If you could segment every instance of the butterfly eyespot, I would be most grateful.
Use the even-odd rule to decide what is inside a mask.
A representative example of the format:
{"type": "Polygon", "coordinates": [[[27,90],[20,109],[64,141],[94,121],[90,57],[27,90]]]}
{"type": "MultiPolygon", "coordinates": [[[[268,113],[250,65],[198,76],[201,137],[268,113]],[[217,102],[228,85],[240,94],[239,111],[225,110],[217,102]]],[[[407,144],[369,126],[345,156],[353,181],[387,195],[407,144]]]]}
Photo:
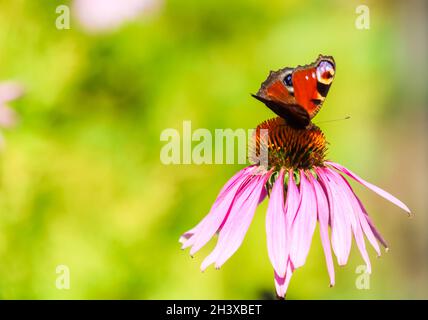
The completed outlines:
{"type": "Polygon", "coordinates": [[[286,75],[283,80],[284,84],[288,87],[292,87],[293,86],[292,81],[292,74],[290,73],[286,75]]]}
{"type": "Polygon", "coordinates": [[[316,71],[316,75],[318,82],[328,85],[332,82],[335,72],[335,67],[330,61],[322,60],[317,67],[316,71]]]}
{"type": "Polygon", "coordinates": [[[283,79],[283,82],[288,91],[291,95],[294,95],[294,89],[292,81],[292,72],[290,72],[286,74],[283,79]]]}

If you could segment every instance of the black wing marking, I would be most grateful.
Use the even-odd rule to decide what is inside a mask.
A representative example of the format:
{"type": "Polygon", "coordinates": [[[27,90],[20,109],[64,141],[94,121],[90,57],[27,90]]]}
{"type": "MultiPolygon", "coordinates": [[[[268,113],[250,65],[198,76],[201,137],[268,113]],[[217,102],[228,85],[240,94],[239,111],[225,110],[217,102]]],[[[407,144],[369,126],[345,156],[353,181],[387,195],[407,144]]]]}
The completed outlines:
{"type": "Polygon", "coordinates": [[[253,97],[262,102],[277,115],[283,118],[291,125],[297,128],[303,128],[307,126],[310,122],[310,117],[307,111],[302,107],[296,104],[287,104],[276,101],[272,101],[264,98],[257,95],[252,94],[253,97]]]}

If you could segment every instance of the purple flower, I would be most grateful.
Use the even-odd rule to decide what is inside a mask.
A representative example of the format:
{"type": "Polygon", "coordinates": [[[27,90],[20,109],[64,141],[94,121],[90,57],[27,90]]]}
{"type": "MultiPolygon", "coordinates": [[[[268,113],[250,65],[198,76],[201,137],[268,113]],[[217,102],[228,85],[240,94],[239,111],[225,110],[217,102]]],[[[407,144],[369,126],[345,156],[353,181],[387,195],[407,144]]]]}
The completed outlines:
{"type": "Polygon", "coordinates": [[[101,32],[113,30],[119,28],[124,22],[135,20],[140,14],[156,10],[161,3],[161,0],[75,0],[73,9],[81,25],[89,32],[101,32]]]}
{"type": "Polygon", "coordinates": [[[304,265],[311,245],[313,235],[318,221],[322,245],[324,250],[331,287],[335,282],[333,252],[339,265],[345,265],[348,259],[353,236],[367,268],[366,272],[371,273],[371,266],[365,243],[365,237],[380,256],[379,242],[387,249],[387,244],[373,224],[366,210],[345,177],[355,180],[409,213],[409,207],[387,192],[364,180],[354,173],[337,163],[325,160],[326,146],[324,135],[320,129],[312,124],[303,129],[292,128],[281,118],[274,118],[259,125],[258,129],[268,129],[268,141],[264,142],[255,134],[256,145],[259,149],[263,145],[269,150],[267,168],[259,164],[254,164],[239,171],[222,189],[207,216],[195,227],[181,236],[182,248],[190,248],[190,254],[194,255],[201,248],[217,233],[218,239],[216,247],[203,261],[201,267],[202,271],[212,264],[218,269],[232,256],[242,243],[254,215],[257,205],[269,194],[269,203],[266,216],[266,227],[268,254],[274,270],[276,292],[279,297],[284,297],[294,270],[304,265]]]}
{"type": "MultiPolygon", "coordinates": [[[[20,84],[13,82],[2,82],[0,85],[0,128],[10,128],[14,126],[17,121],[17,117],[16,112],[6,104],[10,102],[19,98],[23,93],[23,88],[20,84]]],[[[4,147],[4,141],[2,135],[0,135],[0,148],[4,147]]]]}

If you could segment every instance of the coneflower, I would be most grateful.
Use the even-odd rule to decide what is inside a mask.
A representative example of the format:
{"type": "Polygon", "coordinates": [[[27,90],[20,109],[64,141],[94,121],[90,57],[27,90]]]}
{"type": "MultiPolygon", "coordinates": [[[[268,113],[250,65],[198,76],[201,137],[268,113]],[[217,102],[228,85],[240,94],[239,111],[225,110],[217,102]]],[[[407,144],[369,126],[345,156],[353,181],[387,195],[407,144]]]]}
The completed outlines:
{"type": "Polygon", "coordinates": [[[269,194],[269,201],[266,218],[266,227],[268,254],[274,270],[275,286],[278,297],[284,297],[291,277],[294,270],[304,265],[311,245],[313,235],[318,221],[331,287],[335,282],[335,277],[332,250],[340,266],[347,263],[353,236],[367,268],[366,272],[371,273],[371,266],[365,243],[365,236],[379,256],[381,254],[378,241],[387,249],[387,243],[375,227],[363,205],[345,177],[355,180],[409,213],[409,207],[387,192],[361,178],[351,171],[339,164],[326,160],[326,139],[320,128],[311,123],[303,127],[296,127],[281,116],[264,122],[257,127],[254,137],[256,150],[268,150],[267,166],[250,158],[253,164],[243,169],[230,179],[220,192],[210,211],[199,224],[181,236],[182,249],[189,248],[192,256],[205,245],[216,233],[219,238],[215,248],[203,261],[201,267],[202,271],[212,264],[218,269],[230,258],[241,245],[259,203],[269,194]],[[261,139],[260,129],[268,129],[267,139],[261,139]]]}

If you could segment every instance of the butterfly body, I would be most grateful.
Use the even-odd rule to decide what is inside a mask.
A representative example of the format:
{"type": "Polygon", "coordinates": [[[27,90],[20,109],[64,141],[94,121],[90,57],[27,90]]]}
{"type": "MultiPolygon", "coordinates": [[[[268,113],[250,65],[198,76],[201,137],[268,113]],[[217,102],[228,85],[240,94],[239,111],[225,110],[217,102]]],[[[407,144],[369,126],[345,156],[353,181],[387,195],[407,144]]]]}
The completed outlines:
{"type": "Polygon", "coordinates": [[[288,67],[275,71],[271,71],[268,77],[262,84],[260,89],[254,97],[263,103],[279,116],[283,118],[290,124],[296,127],[303,128],[307,126],[320,109],[325,98],[328,92],[335,75],[335,63],[333,57],[320,55],[316,61],[308,65],[292,68],[288,67]]]}

